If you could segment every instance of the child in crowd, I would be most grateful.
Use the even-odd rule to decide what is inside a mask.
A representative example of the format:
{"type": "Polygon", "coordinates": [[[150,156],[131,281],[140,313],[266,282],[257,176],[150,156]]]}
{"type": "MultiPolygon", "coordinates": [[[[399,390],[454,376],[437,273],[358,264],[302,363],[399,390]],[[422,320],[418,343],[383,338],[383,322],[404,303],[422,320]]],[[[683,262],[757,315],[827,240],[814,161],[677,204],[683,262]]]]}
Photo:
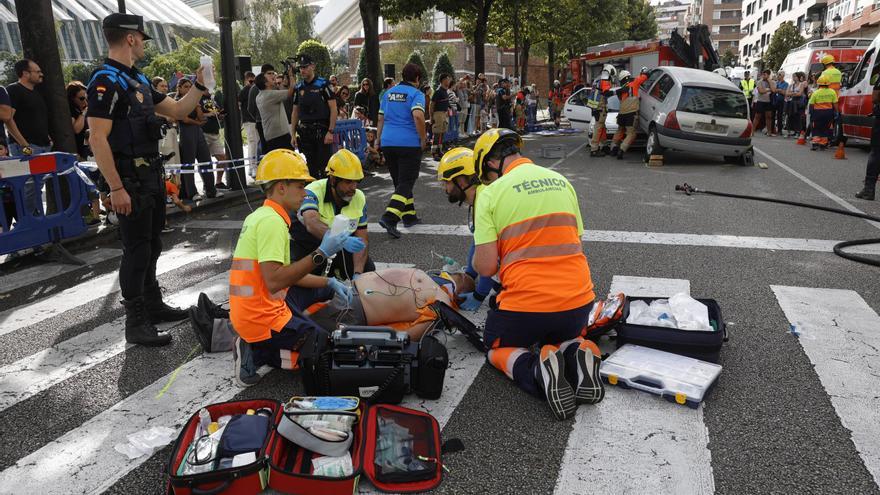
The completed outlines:
{"type": "Polygon", "coordinates": [[[516,129],[518,133],[523,134],[525,127],[525,95],[524,91],[528,92],[527,88],[526,90],[517,92],[515,102],[514,112],[516,121],[516,129]]]}
{"type": "Polygon", "coordinates": [[[364,127],[368,127],[371,123],[367,114],[367,110],[362,106],[355,106],[352,117],[353,118],[361,121],[364,127]]]}
{"type": "Polygon", "coordinates": [[[375,142],[376,140],[376,129],[372,127],[366,129],[366,139],[367,137],[365,167],[368,171],[385,165],[385,160],[383,155],[376,146],[375,142]]]}
{"type": "Polygon", "coordinates": [[[836,92],[828,87],[829,82],[826,76],[820,76],[817,80],[818,88],[810,97],[808,102],[812,125],[812,144],[811,149],[814,151],[820,148],[826,149],[832,136],[834,117],[838,110],[838,97],[836,92]]]}
{"type": "MultiPolygon", "coordinates": [[[[177,175],[172,175],[170,176],[166,176],[165,185],[166,195],[169,201],[183,211],[189,214],[192,210],[192,207],[184,203],[179,197],[179,184],[175,182],[179,180],[177,175]]],[[[170,227],[166,218],[165,226],[162,232],[165,233],[172,232],[173,228],[170,227]]]]}

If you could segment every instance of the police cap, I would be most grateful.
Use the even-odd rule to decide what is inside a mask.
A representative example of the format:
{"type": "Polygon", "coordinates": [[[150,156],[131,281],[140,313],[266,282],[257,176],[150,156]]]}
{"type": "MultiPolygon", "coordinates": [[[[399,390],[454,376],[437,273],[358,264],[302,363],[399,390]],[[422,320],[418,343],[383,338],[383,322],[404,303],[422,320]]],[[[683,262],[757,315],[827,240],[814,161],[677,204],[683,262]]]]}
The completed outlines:
{"type": "Polygon", "coordinates": [[[314,63],[314,62],[311,57],[307,54],[300,54],[296,56],[297,64],[300,67],[305,67],[314,63]]]}
{"type": "Polygon", "coordinates": [[[122,29],[136,31],[142,34],[145,40],[153,39],[145,32],[144,26],[143,17],[139,15],[117,13],[113,13],[103,18],[102,27],[106,29],[122,29]]]}

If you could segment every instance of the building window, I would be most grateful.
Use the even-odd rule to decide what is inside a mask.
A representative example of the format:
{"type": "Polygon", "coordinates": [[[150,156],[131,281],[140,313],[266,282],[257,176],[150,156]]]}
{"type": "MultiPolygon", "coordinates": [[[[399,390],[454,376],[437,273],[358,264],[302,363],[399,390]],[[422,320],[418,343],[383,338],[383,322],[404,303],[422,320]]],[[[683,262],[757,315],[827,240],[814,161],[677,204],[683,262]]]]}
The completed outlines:
{"type": "Polygon", "coordinates": [[[721,26],[713,25],[712,29],[712,33],[715,34],[719,34],[720,32],[720,27],[721,26]]]}
{"type": "Polygon", "coordinates": [[[716,20],[721,18],[721,12],[717,10],[715,11],[713,11],[713,19],[717,19],[716,20]]]}

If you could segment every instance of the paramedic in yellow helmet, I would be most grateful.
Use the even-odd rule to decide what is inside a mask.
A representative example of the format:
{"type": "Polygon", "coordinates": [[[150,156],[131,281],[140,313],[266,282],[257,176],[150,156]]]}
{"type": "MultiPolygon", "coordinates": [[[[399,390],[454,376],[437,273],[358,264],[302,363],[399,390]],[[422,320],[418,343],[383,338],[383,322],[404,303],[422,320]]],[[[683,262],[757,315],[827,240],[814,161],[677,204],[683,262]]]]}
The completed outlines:
{"type": "MultiPolygon", "coordinates": [[[[457,147],[446,152],[441,159],[438,168],[438,178],[444,185],[444,190],[450,203],[468,204],[468,225],[472,235],[475,229],[474,220],[474,209],[480,191],[486,187],[478,179],[474,165],[474,154],[472,150],[464,147],[457,147]]],[[[458,305],[460,309],[468,311],[477,311],[493,288],[500,291],[500,285],[490,277],[481,277],[473,267],[472,261],[475,247],[472,242],[468,255],[468,261],[465,273],[475,281],[475,287],[473,291],[459,294],[460,298],[458,305]]]]}
{"type": "Polygon", "coordinates": [[[599,374],[600,352],[594,343],[581,337],[596,299],[590,270],[581,242],[583,224],[576,192],[571,183],[559,173],[537,165],[520,154],[523,139],[513,131],[493,129],[481,134],[474,146],[475,170],[481,182],[488,186],[480,192],[476,205],[474,241],[476,245],[473,266],[480,275],[490,277],[499,274],[502,291],[492,299],[484,330],[484,338],[490,363],[504,373],[526,392],[545,399],[557,420],[573,417],[578,404],[596,404],[604,398],[604,390],[599,374]],[[533,346],[540,346],[539,354],[532,350],[533,346]]]}
{"type": "MultiPolygon", "coordinates": [[[[343,148],[331,156],[325,170],[327,178],[312,182],[306,188],[306,195],[292,224],[291,232],[293,241],[293,258],[297,260],[309,255],[319,244],[325,233],[329,231],[337,215],[343,215],[350,220],[349,233],[361,239],[366,247],[368,243],[366,201],[365,194],[357,187],[364,176],[361,161],[353,152],[343,148]]],[[[342,280],[352,279],[367,271],[375,271],[375,266],[365,249],[355,253],[342,253],[330,262],[330,275],[342,280]]],[[[313,274],[323,274],[326,268],[326,263],[315,267],[313,274]]]]}
{"type": "MultiPolygon", "coordinates": [[[[288,288],[295,285],[313,289],[329,288],[345,299],[351,299],[351,290],[337,280],[309,274],[313,269],[344,249],[352,253],[363,249],[363,243],[346,232],[335,236],[325,235],[311,255],[294,262],[290,261],[290,214],[298,210],[307,194],[306,185],[313,181],[303,156],[291,150],[279,149],[266,154],[257,166],[256,179],[267,197],[262,206],[246,217],[233,254],[229,291],[230,319],[238,335],[233,346],[234,380],[239,386],[246,387],[257,383],[262,377],[256,371],[263,366],[286,369],[305,368],[304,379],[310,379],[314,374],[309,372],[326,343],[326,332],[305,316],[300,309],[286,301],[288,288]]],[[[314,390],[312,383],[306,383],[307,390],[314,390]]]]}
{"type": "Polygon", "coordinates": [[[841,71],[834,66],[835,60],[833,55],[827,54],[820,59],[820,63],[825,67],[820,76],[825,76],[828,83],[828,88],[834,91],[839,95],[839,92],[841,88],[842,76],[841,71]]]}

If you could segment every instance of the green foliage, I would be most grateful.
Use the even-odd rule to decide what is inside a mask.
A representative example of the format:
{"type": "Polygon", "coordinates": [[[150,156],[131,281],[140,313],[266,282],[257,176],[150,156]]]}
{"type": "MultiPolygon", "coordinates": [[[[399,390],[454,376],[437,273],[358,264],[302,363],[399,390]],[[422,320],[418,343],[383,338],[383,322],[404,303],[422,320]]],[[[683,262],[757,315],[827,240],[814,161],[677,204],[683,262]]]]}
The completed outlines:
{"type": "MultiPolygon", "coordinates": [[[[194,74],[199,65],[199,59],[206,50],[207,40],[203,38],[194,38],[188,41],[183,40],[178,37],[177,40],[178,49],[172,52],[156,55],[148,66],[144,67],[143,71],[148,78],[159,76],[167,79],[175,72],[179,70],[186,74],[194,74]]],[[[215,75],[219,74],[219,69],[215,66],[215,75]]]]}
{"type": "Polygon", "coordinates": [[[625,12],[622,25],[623,25],[622,32],[625,36],[621,39],[632,40],[643,40],[656,38],[658,34],[658,28],[654,9],[647,0],[626,0],[625,12]]]}
{"type": "Polygon", "coordinates": [[[281,71],[281,61],[296,54],[295,48],[304,41],[313,37],[312,14],[308,7],[295,0],[254,0],[247,3],[245,20],[235,22],[233,29],[233,41],[237,53],[251,55],[252,64],[257,67],[266,63],[272,64],[281,71]]]}
{"type": "Polygon", "coordinates": [[[731,48],[727,48],[720,56],[721,64],[722,67],[732,67],[738,64],[738,55],[736,51],[731,48]]]}
{"type": "Polygon", "coordinates": [[[450,61],[448,54],[444,51],[439,54],[433,67],[432,72],[433,76],[432,83],[432,87],[437,88],[440,82],[439,78],[443,74],[448,74],[454,78],[455,76],[455,70],[450,61]]]}
{"type": "Polygon", "coordinates": [[[349,66],[347,53],[343,50],[339,50],[331,53],[332,74],[338,75],[349,72],[350,67],[349,66]]]}
{"type": "Polygon", "coordinates": [[[0,85],[7,86],[17,81],[18,79],[14,71],[14,63],[22,58],[22,54],[18,54],[4,51],[0,53],[0,85]]]}
{"type": "MultiPolygon", "coordinates": [[[[432,19],[429,12],[419,16],[402,20],[395,24],[392,34],[395,43],[381,47],[381,57],[383,63],[394,64],[399,74],[405,64],[409,62],[410,57],[414,52],[418,52],[422,60],[435,60],[440,53],[450,48],[448,44],[441,43],[432,39],[424,39],[422,35],[426,32],[430,32],[432,19]]],[[[429,81],[426,77],[423,82],[427,83],[429,81]]],[[[427,74],[427,70],[423,70],[423,74],[427,74]]],[[[423,62],[421,67],[426,68],[423,62]]]]}
{"type": "Polygon", "coordinates": [[[414,50],[410,55],[406,63],[408,64],[412,63],[418,65],[420,69],[420,80],[423,85],[427,83],[428,79],[428,73],[426,68],[422,60],[422,55],[420,51],[414,50]]]}
{"type": "Polygon", "coordinates": [[[103,60],[96,60],[90,63],[73,63],[63,66],[64,80],[67,83],[74,81],[79,81],[84,84],[88,84],[92,73],[103,64],[103,60]]]}
{"type": "Polygon", "coordinates": [[[302,42],[298,48],[296,54],[308,54],[314,62],[316,66],[316,76],[326,78],[330,76],[333,68],[331,62],[331,58],[329,48],[318,40],[311,39],[302,42]]]}
{"type": "Polygon", "coordinates": [[[792,22],[783,22],[775,32],[772,37],[764,58],[764,63],[763,67],[774,71],[778,70],[790,50],[799,46],[805,43],[805,39],[800,34],[792,22]]]}
{"type": "Polygon", "coordinates": [[[366,64],[365,58],[366,52],[362,48],[359,53],[357,69],[356,70],[356,75],[357,83],[368,77],[368,70],[366,64]]]}

